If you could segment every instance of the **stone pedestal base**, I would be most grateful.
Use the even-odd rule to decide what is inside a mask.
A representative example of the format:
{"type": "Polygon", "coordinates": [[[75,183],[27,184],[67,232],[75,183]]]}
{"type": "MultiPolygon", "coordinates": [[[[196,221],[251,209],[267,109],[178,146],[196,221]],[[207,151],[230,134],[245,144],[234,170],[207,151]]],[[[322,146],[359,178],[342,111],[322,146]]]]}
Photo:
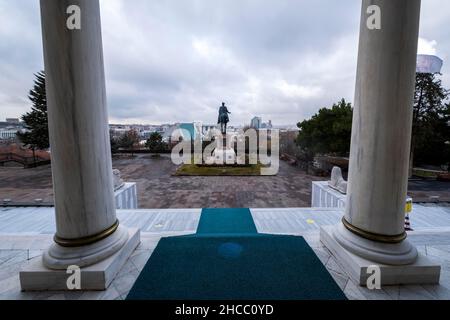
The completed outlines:
{"type": "Polygon", "coordinates": [[[441,268],[438,264],[434,263],[424,256],[420,254],[413,264],[396,266],[380,264],[360,257],[346,250],[335,238],[335,227],[323,227],[321,230],[321,242],[328,248],[339,263],[353,280],[357,281],[362,286],[366,286],[368,277],[372,275],[367,273],[368,266],[379,266],[381,271],[381,285],[434,284],[438,284],[440,279],[440,272],[441,268]]]}
{"type": "Polygon", "coordinates": [[[235,153],[234,149],[230,148],[216,148],[213,153],[213,157],[211,157],[207,159],[206,164],[211,165],[233,165],[237,163],[236,153],[235,153]]]}
{"type": "Polygon", "coordinates": [[[137,187],[137,183],[131,182],[133,183],[126,183],[120,188],[115,191],[115,197],[116,209],[130,210],[131,209],[138,209],[137,187]]]}
{"type": "MultiPolygon", "coordinates": [[[[140,231],[136,229],[128,229],[129,236],[127,241],[123,247],[116,253],[108,258],[94,265],[81,269],[81,290],[90,290],[95,291],[106,290],[132,253],[140,243],[140,231]]],[[[67,280],[73,274],[67,274],[65,270],[51,270],[44,266],[42,259],[37,259],[20,271],[20,280],[22,291],[67,291],[67,280]]]]}

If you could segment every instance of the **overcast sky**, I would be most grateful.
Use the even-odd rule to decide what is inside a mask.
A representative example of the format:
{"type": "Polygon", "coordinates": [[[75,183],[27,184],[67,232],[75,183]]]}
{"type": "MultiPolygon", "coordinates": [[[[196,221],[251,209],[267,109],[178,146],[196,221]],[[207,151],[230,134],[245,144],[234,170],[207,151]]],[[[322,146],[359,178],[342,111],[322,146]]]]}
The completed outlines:
{"type": "MultiPolygon", "coordinates": [[[[247,124],[254,115],[262,116],[264,121],[271,119],[276,124],[294,124],[313,115],[320,107],[328,107],[343,97],[353,102],[361,0],[173,0],[159,1],[137,0],[101,0],[103,37],[108,100],[110,121],[116,123],[165,123],[199,121],[214,123],[217,118],[217,110],[222,101],[227,103],[232,114],[231,119],[233,125],[247,124]]],[[[33,83],[33,73],[43,69],[42,42],[38,0],[0,0],[0,121],[7,117],[18,117],[31,108],[26,96],[33,83]]],[[[450,58],[450,0],[423,0],[419,53],[436,54],[446,61],[450,58]]],[[[450,65],[444,63],[443,80],[446,87],[450,88],[450,65]]]]}

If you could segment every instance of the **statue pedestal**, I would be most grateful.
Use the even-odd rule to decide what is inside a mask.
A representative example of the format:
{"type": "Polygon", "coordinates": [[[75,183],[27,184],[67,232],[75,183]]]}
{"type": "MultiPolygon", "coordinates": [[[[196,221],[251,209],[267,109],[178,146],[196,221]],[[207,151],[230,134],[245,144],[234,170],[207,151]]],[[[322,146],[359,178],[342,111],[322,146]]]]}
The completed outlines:
{"type": "Polygon", "coordinates": [[[234,150],[230,148],[225,148],[219,149],[221,148],[216,148],[213,153],[213,164],[220,165],[226,164],[228,165],[232,165],[236,163],[236,154],[234,150]]]}
{"type": "Polygon", "coordinates": [[[233,165],[237,163],[237,158],[236,153],[232,147],[231,143],[232,139],[228,134],[223,137],[222,141],[218,140],[218,147],[213,151],[213,155],[207,159],[206,164],[211,165],[233,165]]]}

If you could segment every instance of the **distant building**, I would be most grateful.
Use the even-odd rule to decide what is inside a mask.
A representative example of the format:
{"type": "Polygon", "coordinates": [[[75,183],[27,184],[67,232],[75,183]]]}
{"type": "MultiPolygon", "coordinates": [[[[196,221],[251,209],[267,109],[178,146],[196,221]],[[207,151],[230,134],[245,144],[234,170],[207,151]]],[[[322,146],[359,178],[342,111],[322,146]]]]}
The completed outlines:
{"type": "Polygon", "coordinates": [[[267,129],[269,130],[273,128],[272,121],[270,120],[266,123],[264,122],[263,124],[261,117],[254,117],[251,121],[250,127],[256,129],[267,129]]]}
{"type": "Polygon", "coordinates": [[[119,138],[124,134],[130,130],[128,129],[127,129],[116,127],[110,127],[110,131],[112,135],[113,138],[119,138]]]}
{"type": "Polygon", "coordinates": [[[203,135],[207,135],[209,132],[214,130],[217,129],[217,125],[213,124],[206,124],[202,125],[202,133],[203,135]]]}
{"type": "Polygon", "coordinates": [[[8,118],[7,117],[6,122],[10,124],[19,125],[20,123],[20,119],[16,118],[8,118]]]}
{"type": "Polygon", "coordinates": [[[24,124],[22,121],[21,123],[19,119],[8,118],[10,119],[6,119],[6,121],[0,121],[0,129],[9,130],[16,130],[16,131],[24,128],[24,124]]]}
{"type": "Polygon", "coordinates": [[[268,123],[262,123],[261,128],[263,129],[267,129],[269,130],[273,128],[272,122],[270,119],[268,123]]]}
{"type": "Polygon", "coordinates": [[[203,122],[196,121],[194,122],[178,123],[172,124],[150,125],[132,125],[110,124],[109,127],[111,134],[114,138],[118,138],[130,130],[135,130],[139,135],[141,140],[145,141],[149,138],[151,134],[156,132],[161,134],[165,143],[177,143],[180,137],[184,140],[194,140],[199,138],[201,139],[217,128],[217,125],[203,125],[203,122]],[[179,137],[173,136],[174,132],[179,129],[183,129],[185,130],[178,133],[179,137]]]}
{"type": "Polygon", "coordinates": [[[260,117],[254,117],[251,121],[251,122],[250,126],[255,129],[260,129],[262,125],[262,118],[260,117]]]}
{"type": "Polygon", "coordinates": [[[160,135],[164,136],[166,132],[173,126],[168,124],[160,125],[141,125],[139,124],[131,125],[109,124],[109,128],[112,133],[113,137],[117,138],[129,131],[132,130],[136,131],[139,135],[141,139],[146,140],[150,137],[151,134],[156,132],[162,134],[160,135]]]}
{"type": "Polygon", "coordinates": [[[172,125],[165,125],[163,129],[164,129],[163,137],[163,141],[170,144],[176,143],[178,142],[177,139],[171,139],[174,137],[172,137],[175,130],[179,129],[179,124],[176,124],[172,125]]]}
{"type": "Polygon", "coordinates": [[[194,140],[198,138],[202,139],[202,127],[203,127],[201,122],[194,122],[190,123],[183,123],[179,124],[179,129],[184,129],[182,133],[182,136],[184,140],[194,140]],[[188,133],[188,136],[185,136],[186,133],[188,133]]]}
{"type": "Polygon", "coordinates": [[[141,138],[145,140],[149,139],[152,133],[157,132],[154,130],[143,130],[139,132],[140,138],[141,138]]]}
{"type": "Polygon", "coordinates": [[[0,141],[6,141],[13,140],[17,138],[17,132],[19,131],[23,131],[24,129],[24,123],[20,122],[20,120],[15,118],[9,118],[4,122],[0,122],[0,141]]]}
{"type": "Polygon", "coordinates": [[[17,134],[17,130],[6,130],[0,129],[0,140],[13,140],[15,139],[17,134]]]}

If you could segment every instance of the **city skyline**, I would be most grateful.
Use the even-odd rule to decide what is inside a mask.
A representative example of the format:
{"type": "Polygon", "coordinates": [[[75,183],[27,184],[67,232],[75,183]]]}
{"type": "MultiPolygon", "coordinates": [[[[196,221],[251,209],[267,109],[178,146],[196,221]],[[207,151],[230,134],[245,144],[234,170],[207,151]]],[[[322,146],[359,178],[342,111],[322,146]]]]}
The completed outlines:
{"type": "MultiPolygon", "coordinates": [[[[136,123],[131,123],[109,122],[109,126],[155,126],[159,127],[164,126],[170,126],[182,123],[201,123],[205,126],[213,126],[211,125],[218,126],[214,122],[190,121],[186,120],[186,121],[177,122],[153,123],[148,122],[136,123]]],[[[23,126],[24,124],[20,118],[13,118],[9,117],[5,119],[0,119],[0,123],[15,125],[19,125],[23,126]]],[[[247,126],[251,125],[251,119],[247,123],[230,125],[234,127],[238,128],[247,126]]],[[[288,124],[286,125],[274,125],[275,128],[284,127],[289,127],[296,126],[296,124],[288,124]]],[[[271,119],[266,122],[263,121],[263,124],[272,124],[271,119]]]]}

